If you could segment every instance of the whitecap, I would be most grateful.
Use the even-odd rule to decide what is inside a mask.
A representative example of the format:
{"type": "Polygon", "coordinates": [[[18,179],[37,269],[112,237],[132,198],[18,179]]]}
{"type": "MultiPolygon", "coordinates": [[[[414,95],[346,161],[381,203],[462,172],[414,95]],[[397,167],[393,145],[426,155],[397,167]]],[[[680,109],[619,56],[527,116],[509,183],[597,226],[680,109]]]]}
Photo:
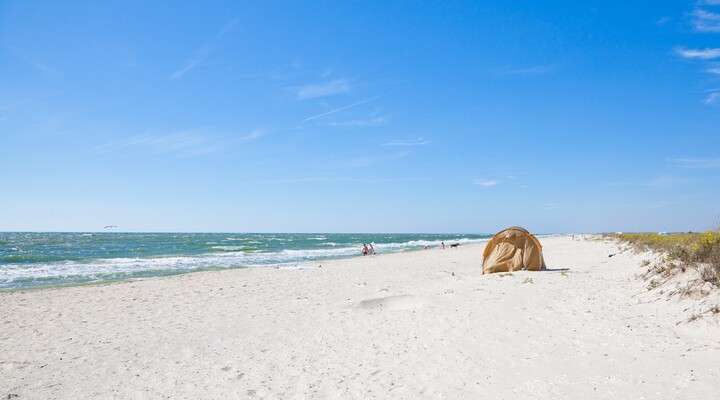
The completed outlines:
{"type": "MultiPolygon", "coordinates": [[[[123,279],[141,276],[154,276],[208,269],[221,269],[270,266],[293,267],[311,265],[313,261],[348,257],[360,255],[360,247],[356,245],[343,245],[333,242],[321,243],[331,248],[301,249],[288,249],[271,252],[242,251],[248,247],[236,246],[213,246],[212,250],[221,250],[213,253],[189,256],[134,258],[136,257],[98,259],[82,261],[69,261],[23,264],[0,264],[0,288],[9,288],[23,286],[33,286],[95,280],[123,279]]],[[[375,243],[374,247],[378,253],[388,253],[421,248],[427,246],[438,247],[442,240],[412,240],[407,242],[375,243]]],[[[480,243],[489,239],[478,239],[459,238],[446,240],[445,244],[456,243],[480,243]]]]}

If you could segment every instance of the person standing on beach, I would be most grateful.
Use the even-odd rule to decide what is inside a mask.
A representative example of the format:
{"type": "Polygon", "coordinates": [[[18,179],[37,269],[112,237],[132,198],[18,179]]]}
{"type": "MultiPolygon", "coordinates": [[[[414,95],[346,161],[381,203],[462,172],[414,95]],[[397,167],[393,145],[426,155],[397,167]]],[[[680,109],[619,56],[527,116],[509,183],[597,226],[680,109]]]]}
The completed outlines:
{"type": "Polygon", "coordinates": [[[369,254],[371,255],[375,255],[375,250],[372,242],[371,244],[370,242],[369,247],[369,254]]]}
{"type": "Polygon", "coordinates": [[[364,256],[368,255],[369,251],[367,244],[363,244],[362,252],[363,256],[364,256]]]}
{"type": "Polygon", "coordinates": [[[445,245],[444,241],[441,241],[441,248],[444,249],[445,249],[445,245]]]}

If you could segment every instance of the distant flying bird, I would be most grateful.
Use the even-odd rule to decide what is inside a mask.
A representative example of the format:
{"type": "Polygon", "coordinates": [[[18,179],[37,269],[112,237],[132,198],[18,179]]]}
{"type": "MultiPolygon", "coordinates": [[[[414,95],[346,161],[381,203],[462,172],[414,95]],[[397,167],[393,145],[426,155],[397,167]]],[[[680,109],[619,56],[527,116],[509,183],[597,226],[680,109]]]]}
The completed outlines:
{"type": "Polygon", "coordinates": [[[116,228],[119,226],[115,225],[108,225],[103,227],[105,228],[103,229],[109,229],[116,228]]]}

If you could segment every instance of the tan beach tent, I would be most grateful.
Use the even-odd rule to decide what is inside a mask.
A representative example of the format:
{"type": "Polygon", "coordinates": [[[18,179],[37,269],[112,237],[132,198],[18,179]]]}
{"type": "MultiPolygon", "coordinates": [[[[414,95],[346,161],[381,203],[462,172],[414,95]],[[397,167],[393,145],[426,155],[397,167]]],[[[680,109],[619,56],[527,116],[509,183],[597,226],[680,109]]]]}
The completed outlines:
{"type": "Polygon", "coordinates": [[[542,253],[542,247],[538,239],[529,232],[523,228],[517,227],[510,227],[499,232],[488,242],[483,253],[483,274],[501,272],[510,272],[520,270],[541,270],[545,269],[545,265],[542,253]]]}

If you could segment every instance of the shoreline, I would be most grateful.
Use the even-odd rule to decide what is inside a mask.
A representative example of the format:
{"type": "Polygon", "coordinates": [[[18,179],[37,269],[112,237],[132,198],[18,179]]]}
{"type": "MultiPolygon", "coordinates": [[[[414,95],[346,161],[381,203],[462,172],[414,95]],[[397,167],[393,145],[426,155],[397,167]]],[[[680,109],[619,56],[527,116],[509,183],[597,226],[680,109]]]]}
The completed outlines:
{"type": "MultiPolygon", "coordinates": [[[[349,256],[340,256],[323,259],[313,260],[298,262],[293,265],[291,263],[229,267],[214,267],[200,268],[195,270],[171,272],[152,276],[100,280],[74,283],[66,283],[28,287],[8,288],[0,288],[0,294],[21,291],[60,289],[72,287],[104,285],[107,284],[117,284],[140,281],[151,279],[158,279],[171,278],[184,275],[206,272],[215,272],[239,270],[254,269],[297,269],[312,268],[313,263],[314,264],[366,257],[375,257],[423,251],[442,250],[436,247],[428,249],[421,248],[411,249],[405,249],[398,251],[392,251],[376,254],[372,256],[364,256],[361,254],[349,256]]],[[[476,239],[479,241],[461,245],[464,247],[485,245],[488,239],[476,239]]]]}
{"type": "Polygon", "coordinates": [[[645,283],[636,277],[647,254],[622,253],[613,241],[565,237],[541,238],[549,271],[481,275],[482,243],[448,250],[402,252],[321,262],[322,267],[295,269],[254,268],[198,272],[105,285],[64,287],[59,290],[31,290],[0,293],[4,307],[0,317],[0,398],[16,393],[20,399],[124,398],[283,398],[516,398],[520,399],[595,398],[675,398],[710,399],[720,388],[720,346],[716,346],[720,327],[709,319],[683,323],[694,303],[689,300],[668,301],[645,289],[645,283]]]}

